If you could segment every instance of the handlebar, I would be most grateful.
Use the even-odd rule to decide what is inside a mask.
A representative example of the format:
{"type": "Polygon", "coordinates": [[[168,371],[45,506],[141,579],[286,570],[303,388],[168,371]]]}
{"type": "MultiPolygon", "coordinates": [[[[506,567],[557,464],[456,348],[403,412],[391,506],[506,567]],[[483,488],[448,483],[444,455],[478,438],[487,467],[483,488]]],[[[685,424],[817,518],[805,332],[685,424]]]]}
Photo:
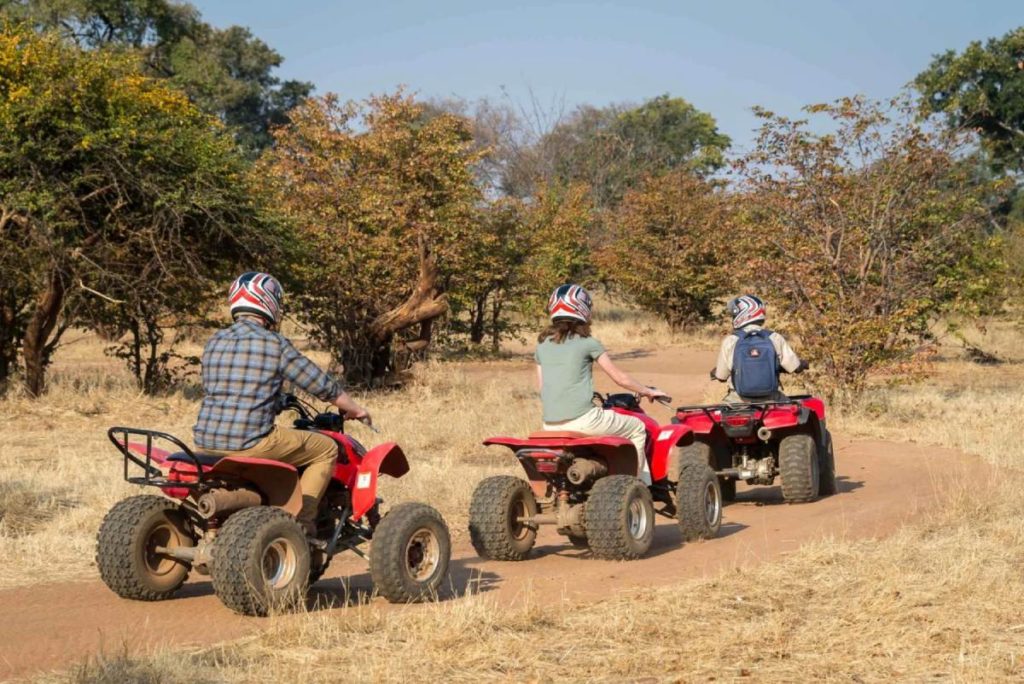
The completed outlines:
{"type": "MultiPolygon", "coordinates": [[[[613,396],[620,397],[627,396],[631,396],[636,403],[636,407],[639,408],[642,397],[639,393],[634,393],[613,395],[612,393],[604,394],[597,392],[593,392],[593,399],[600,403],[603,407],[608,408],[610,403],[615,403],[611,401],[613,396]]],[[[656,401],[668,407],[672,407],[672,397],[666,395],[651,400],[656,401]]]]}
{"type": "MultiPolygon", "coordinates": [[[[292,394],[286,394],[281,405],[281,410],[293,410],[300,416],[294,421],[294,426],[299,429],[312,429],[336,432],[344,432],[345,415],[331,411],[319,412],[311,405],[292,394]]],[[[375,433],[380,433],[367,419],[356,419],[375,433]]]]}

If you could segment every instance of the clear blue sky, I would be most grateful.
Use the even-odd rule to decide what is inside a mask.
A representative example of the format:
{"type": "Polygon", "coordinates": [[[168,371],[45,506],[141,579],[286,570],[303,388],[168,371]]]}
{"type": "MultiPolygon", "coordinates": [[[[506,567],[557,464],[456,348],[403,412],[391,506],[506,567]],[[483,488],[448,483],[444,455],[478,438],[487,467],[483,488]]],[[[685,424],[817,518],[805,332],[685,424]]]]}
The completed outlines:
{"type": "Polygon", "coordinates": [[[281,76],[313,81],[320,93],[335,92],[346,98],[360,98],[406,85],[423,96],[501,97],[502,85],[517,100],[528,101],[530,88],[545,107],[562,99],[569,108],[578,103],[636,102],[666,92],[685,98],[716,117],[721,128],[742,148],[751,140],[755,121],[749,110],[755,104],[792,116],[801,105],[858,93],[874,97],[892,96],[926,66],[933,54],[1003,33],[1024,23],[1024,0],[829,0],[777,2],[770,0],[677,0],[673,2],[464,2],[460,1],[194,0],[208,22],[218,26],[243,24],[285,56],[281,76]]]}

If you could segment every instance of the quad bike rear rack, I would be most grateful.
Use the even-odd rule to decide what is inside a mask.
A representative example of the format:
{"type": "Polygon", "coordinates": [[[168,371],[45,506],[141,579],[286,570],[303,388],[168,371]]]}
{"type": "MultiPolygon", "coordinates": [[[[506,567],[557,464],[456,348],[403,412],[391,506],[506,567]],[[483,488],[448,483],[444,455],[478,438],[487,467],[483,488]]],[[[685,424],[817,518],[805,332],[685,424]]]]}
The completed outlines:
{"type": "Polygon", "coordinates": [[[778,406],[786,406],[799,405],[801,400],[809,399],[812,395],[791,395],[786,400],[770,401],[759,401],[680,406],[675,408],[676,413],[701,411],[706,414],[709,418],[713,418],[712,413],[716,411],[723,412],[738,412],[752,409],[765,411],[778,406]]]}
{"type": "Polygon", "coordinates": [[[124,458],[124,479],[129,483],[149,486],[193,489],[203,486],[203,465],[194,452],[180,440],[172,435],[163,432],[138,428],[116,426],[108,429],[107,436],[124,458]],[[163,440],[175,446],[183,458],[176,458],[175,461],[189,463],[195,468],[195,480],[188,482],[169,479],[162,470],[153,464],[153,448],[155,440],[163,440]],[[129,435],[145,438],[145,457],[130,448],[129,435]],[[135,464],[143,470],[143,476],[129,476],[129,461],[135,464]]]}

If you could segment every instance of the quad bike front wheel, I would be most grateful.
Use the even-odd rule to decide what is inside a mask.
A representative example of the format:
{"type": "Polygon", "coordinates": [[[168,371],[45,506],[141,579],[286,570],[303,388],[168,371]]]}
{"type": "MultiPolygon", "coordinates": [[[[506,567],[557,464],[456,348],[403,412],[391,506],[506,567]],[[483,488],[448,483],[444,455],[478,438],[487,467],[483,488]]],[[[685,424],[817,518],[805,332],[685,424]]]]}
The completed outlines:
{"type": "Polygon", "coordinates": [[[653,502],[649,489],[637,478],[625,475],[612,475],[600,479],[593,485],[586,503],[584,515],[588,542],[595,557],[614,560],[632,560],[642,557],[652,545],[655,524],[653,502]]]}
{"type": "MultiPolygon", "coordinates": [[[[682,468],[685,464],[706,464],[714,470],[717,466],[714,454],[719,447],[713,448],[711,444],[696,439],[692,444],[674,448],[671,456],[669,478],[674,481],[679,482],[682,468]]],[[[736,479],[719,477],[719,487],[722,500],[728,502],[734,501],[736,497],[736,479]]]]}
{"type": "Polygon", "coordinates": [[[214,545],[211,573],[215,593],[228,608],[243,615],[266,616],[272,611],[292,609],[304,599],[310,574],[310,550],[304,531],[292,516],[280,509],[267,506],[254,506],[237,512],[230,516],[220,532],[214,545]]]}
{"type": "Polygon", "coordinates": [[[707,463],[685,463],[682,467],[677,485],[677,517],[679,526],[685,541],[714,538],[720,530],[722,519],[723,498],[718,477],[707,463]]]}
{"type": "Polygon", "coordinates": [[[820,481],[818,449],[813,436],[805,434],[795,434],[784,437],[781,441],[779,448],[779,458],[783,497],[787,502],[798,503],[814,501],[818,497],[820,481]]]}
{"type": "Polygon", "coordinates": [[[153,495],[138,495],[120,501],[106,515],[100,527],[97,539],[96,563],[102,580],[110,589],[123,598],[150,601],[167,599],[183,584],[189,573],[191,566],[167,555],[161,550],[195,546],[195,540],[188,528],[184,517],[174,502],[164,497],[153,495]]]}
{"type": "Polygon", "coordinates": [[[536,515],[538,511],[537,502],[529,483],[519,478],[508,476],[492,476],[481,481],[474,492],[470,506],[469,521],[470,538],[474,548],[481,557],[494,560],[518,561],[526,559],[534,545],[537,534],[536,527],[522,522],[521,518],[536,515]]]}
{"type": "Polygon", "coordinates": [[[819,448],[819,496],[829,496],[837,493],[837,487],[835,471],[835,461],[833,443],[831,433],[825,429],[824,441],[819,448]]]}
{"type": "Polygon", "coordinates": [[[396,506],[382,519],[374,531],[369,563],[371,576],[377,591],[391,603],[405,603],[421,601],[435,597],[447,574],[451,553],[451,546],[449,530],[440,513],[430,506],[419,503],[404,503],[396,506]]]}

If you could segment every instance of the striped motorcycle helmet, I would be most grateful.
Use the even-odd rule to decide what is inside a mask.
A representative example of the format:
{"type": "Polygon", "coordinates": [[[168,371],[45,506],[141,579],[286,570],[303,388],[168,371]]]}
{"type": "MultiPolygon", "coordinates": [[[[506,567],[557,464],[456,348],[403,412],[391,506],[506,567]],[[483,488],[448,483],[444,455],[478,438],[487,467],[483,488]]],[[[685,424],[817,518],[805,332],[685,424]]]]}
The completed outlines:
{"type": "Polygon", "coordinates": [[[590,295],[582,286],[575,284],[564,284],[555,289],[548,301],[548,313],[552,320],[563,318],[576,320],[586,323],[590,322],[592,314],[592,300],[590,295]]]}
{"type": "Polygon", "coordinates": [[[766,316],[766,307],[763,301],[755,295],[745,294],[731,300],[728,305],[728,313],[732,316],[734,329],[738,330],[748,325],[758,323],[764,323],[766,316]]]}
{"type": "Polygon", "coordinates": [[[269,274],[257,272],[246,272],[239,276],[232,284],[229,291],[230,310],[233,318],[241,314],[250,314],[259,316],[272,325],[279,325],[282,315],[283,290],[279,282],[269,274]]]}

